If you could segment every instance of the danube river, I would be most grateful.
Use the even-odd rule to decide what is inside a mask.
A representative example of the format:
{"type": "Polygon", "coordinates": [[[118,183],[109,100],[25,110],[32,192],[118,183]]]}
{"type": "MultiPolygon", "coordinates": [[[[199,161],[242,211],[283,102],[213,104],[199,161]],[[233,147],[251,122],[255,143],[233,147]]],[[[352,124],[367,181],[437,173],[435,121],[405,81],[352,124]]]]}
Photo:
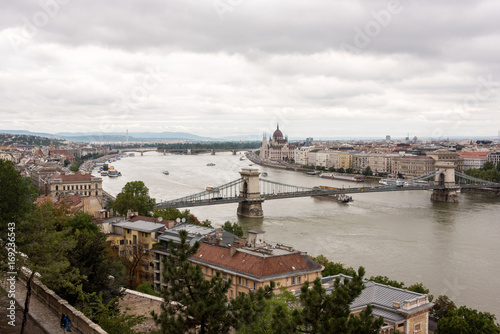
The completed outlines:
{"type": "MultiPolygon", "coordinates": [[[[383,275],[409,285],[421,281],[435,297],[445,293],[458,305],[464,305],[500,316],[500,289],[498,284],[500,273],[500,198],[481,194],[459,194],[461,203],[434,203],[430,201],[431,192],[423,190],[388,193],[353,194],[354,201],[347,204],[307,197],[303,198],[274,200],[263,203],[264,219],[238,218],[236,214],[237,204],[230,204],[188,208],[201,220],[209,219],[217,227],[227,221],[237,221],[246,229],[260,229],[265,231],[266,240],[288,244],[313,256],[323,254],[331,260],[356,268],[364,265],[368,276],[383,275]]],[[[114,167],[124,175],[117,178],[103,177],[103,188],[115,196],[128,181],[140,180],[144,182],[157,202],[181,197],[203,191],[208,186],[217,186],[238,179],[241,168],[257,168],[268,173],[268,180],[295,185],[312,187],[320,185],[354,187],[360,184],[323,179],[300,172],[280,170],[256,165],[249,167],[250,162],[228,152],[215,155],[165,155],[151,151],[143,156],[139,154],[114,162],[114,167]],[[170,175],[162,174],[167,169],[170,175]],[[212,162],[216,166],[206,166],[212,162]]]]}

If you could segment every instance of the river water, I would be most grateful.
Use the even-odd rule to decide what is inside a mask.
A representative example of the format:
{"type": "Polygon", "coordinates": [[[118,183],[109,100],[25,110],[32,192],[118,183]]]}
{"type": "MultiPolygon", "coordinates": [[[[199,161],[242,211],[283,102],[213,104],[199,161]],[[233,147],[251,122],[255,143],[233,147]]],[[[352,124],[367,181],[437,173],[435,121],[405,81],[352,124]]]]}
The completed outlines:
{"type": "MultiPolygon", "coordinates": [[[[264,219],[241,218],[236,215],[237,204],[229,204],[187,208],[201,220],[209,219],[216,228],[226,221],[238,221],[244,229],[260,229],[266,231],[265,238],[270,241],[288,244],[313,256],[324,254],[328,259],[356,268],[363,265],[367,272],[366,276],[383,275],[409,285],[420,282],[430,289],[434,297],[445,293],[458,305],[464,305],[500,316],[500,289],[498,285],[500,272],[500,198],[481,194],[460,193],[460,203],[434,203],[430,201],[431,191],[422,190],[387,193],[352,194],[354,201],[348,204],[308,197],[267,201],[263,203],[264,219]]],[[[268,173],[268,180],[295,185],[311,187],[321,185],[340,187],[358,187],[359,183],[323,179],[300,172],[289,171],[254,165],[249,167],[250,161],[240,159],[228,152],[218,153],[214,156],[208,154],[196,155],[165,155],[155,152],[149,152],[139,156],[124,158],[112,164],[123,176],[116,178],[103,177],[103,189],[116,196],[128,181],[142,180],[156,201],[173,199],[203,191],[208,186],[217,186],[238,179],[241,168],[255,168],[268,173]],[[211,167],[206,164],[215,162],[216,166],[211,167]],[[170,175],[162,174],[167,169],[170,175]]]]}

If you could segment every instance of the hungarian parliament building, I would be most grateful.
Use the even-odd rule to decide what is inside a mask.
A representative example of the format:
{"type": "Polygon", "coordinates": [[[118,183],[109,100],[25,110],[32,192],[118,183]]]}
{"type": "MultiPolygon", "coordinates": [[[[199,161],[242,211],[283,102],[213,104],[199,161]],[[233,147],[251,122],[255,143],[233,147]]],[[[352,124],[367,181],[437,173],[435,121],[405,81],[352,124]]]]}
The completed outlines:
{"type": "Polygon", "coordinates": [[[296,161],[295,156],[296,150],[305,145],[305,143],[289,143],[287,136],[284,137],[277,124],[277,128],[269,139],[268,141],[264,133],[263,138],[262,145],[260,151],[260,159],[266,161],[273,161],[277,162],[284,161],[296,161]]]}

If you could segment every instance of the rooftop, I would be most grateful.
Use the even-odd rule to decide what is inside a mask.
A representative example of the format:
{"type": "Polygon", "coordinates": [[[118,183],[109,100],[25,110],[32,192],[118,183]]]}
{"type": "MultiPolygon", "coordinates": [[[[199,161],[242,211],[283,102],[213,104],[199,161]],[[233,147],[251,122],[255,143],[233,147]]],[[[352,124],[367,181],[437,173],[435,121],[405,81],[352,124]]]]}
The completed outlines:
{"type": "Polygon", "coordinates": [[[114,224],[114,226],[116,226],[137,231],[150,233],[158,231],[166,226],[163,224],[140,220],[136,220],[138,221],[121,221],[114,224]]]}
{"type": "Polygon", "coordinates": [[[223,269],[250,276],[257,279],[271,279],[277,277],[308,272],[321,271],[323,267],[306,256],[298,252],[290,253],[277,256],[264,256],[247,251],[247,248],[237,248],[231,257],[231,250],[228,248],[202,243],[199,250],[191,259],[192,262],[217,267],[223,269]]]}

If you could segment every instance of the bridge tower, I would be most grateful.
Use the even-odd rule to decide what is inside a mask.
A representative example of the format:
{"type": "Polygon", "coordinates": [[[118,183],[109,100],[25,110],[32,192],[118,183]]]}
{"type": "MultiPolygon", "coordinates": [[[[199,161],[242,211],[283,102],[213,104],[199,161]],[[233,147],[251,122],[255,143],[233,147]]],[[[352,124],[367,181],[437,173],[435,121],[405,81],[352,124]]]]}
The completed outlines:
{"type": "Polygon", "coordinates": [[[240,173],[243,183],[242,181],[240,189],[240,193],[245,199],[245,201],[239,203],[237,211],[237,214],[245,217],[254,218],[263,218],[262,202],[264,201],[261,196],[260,191],[259,177],[260,173],[257,169],[242,169],[240,173]]]}
{"type": "Polygon", "coordinates": [[[431,198],[432,201],[441,202],[448,202],[455,203],[459,201],[456,190],[459,188],[455,182],[455,162],[441,162],[437,161],[434,167],[443,172],[435,176],[436,183],[445,187],[445,189],[434,189],[431,198]]]}

